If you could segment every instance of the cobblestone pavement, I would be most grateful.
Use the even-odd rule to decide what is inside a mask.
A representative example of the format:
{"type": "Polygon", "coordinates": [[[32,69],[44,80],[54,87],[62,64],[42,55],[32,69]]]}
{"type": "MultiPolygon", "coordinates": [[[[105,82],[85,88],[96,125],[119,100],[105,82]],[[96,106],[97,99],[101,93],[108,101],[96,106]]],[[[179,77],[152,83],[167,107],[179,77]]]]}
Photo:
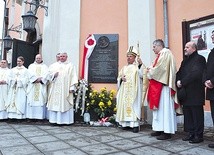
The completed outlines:
{"type": "Polygon", "coordinates": [[[214,155],[214,149],[208,148],[208,144],[214,141],[214,132],[210,129],[205,129],[204,142],[197,144],[191,144],[180,139],[185,135],[181,127],[177,129],[179,130],[170,140],[160,141],[155,138],[150,136],[151,130],[151,125],[142,125],[140,133],[134,133],[130,131],[122,130],[117,127],[94,127],[83,125],[78,125],[76,124],[68,126],[53,126],[46,122],[7,122],[0,122],[0,154],[5,155],[72,155],[100,155],[104,154],[113,155],[158,155],[168,155],[172,154],[183,155],[214,155]]]}

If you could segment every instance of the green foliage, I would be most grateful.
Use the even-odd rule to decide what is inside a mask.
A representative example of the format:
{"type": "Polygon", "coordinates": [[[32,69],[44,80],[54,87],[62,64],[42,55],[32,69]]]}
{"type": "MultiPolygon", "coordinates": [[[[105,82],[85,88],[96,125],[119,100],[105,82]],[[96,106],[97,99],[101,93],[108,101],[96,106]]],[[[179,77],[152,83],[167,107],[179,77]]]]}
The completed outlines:
{"type": "Polygon", "coordinates": [[[94,110],[94,111],[99,117],[100,118],[109,117],[116,113],[116,101],[115,94],[116,96],[116,91],[114,90],[107,91],[107,89],[106,88],[102,88],[99,93],[97,90],[91,90],[89,94],[89,102],[86,103],[86,109],[90,111],[90,110],[94,110]]]}

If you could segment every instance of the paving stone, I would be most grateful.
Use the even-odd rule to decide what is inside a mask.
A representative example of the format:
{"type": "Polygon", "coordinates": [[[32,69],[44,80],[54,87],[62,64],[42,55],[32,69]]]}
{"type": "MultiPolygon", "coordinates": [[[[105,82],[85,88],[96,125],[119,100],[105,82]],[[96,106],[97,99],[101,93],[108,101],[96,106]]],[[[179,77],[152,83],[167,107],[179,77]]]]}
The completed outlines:
{"type": "Polygon", "coordinates": [[[70,130],[62,128],[55,128],[51,129],[45,131],[51,134],[55,134],[66,133],[72,132],[70,130]]]}
{"type": "Polygon", "coordinates": [[[144,146],[146,147],[141,147],[127,151],[135,155],[168,155],[172,153],[164,150],[161,150],[161,149],[149,146],[144,146]]]}
{"type": "Polygon", "coordinates": [[[146,134],[142,132],[134,133],[131,131],[120,130],[120,132],[114,133],[114,135],[126,138],[130,138],[142,136],[142,134],[146,134]]]}
{"type": "Polygon", "coordinates": [[[113,135],[108,135],[104,134],[106,135],[99,135],[91,136],[91,138],[96,140],[100,142],[107,142],[116,141],[121,139],[123,138],[113,135]]]}
{"type": "Polygon", "coordinates": [[[121,139],[123,140],[120,140],[112,142],[106,143],[109,145],[114,146],[122,150],[125,150],[134,148],[138,147],[143,146],[142,144],[137,142],[125,139],[121,139]]]}
{"type": "Polygon", "coordinates": [[[19,124],[21,123],[17,124],[10,124],[10,126],[14,128],[18,131],[32,131],[38,129],[38,127],[33,125],[19,124]]]}
{"type": "Polygon", "coordinates": [[[213,149],[211,150],[212,149],[209,150],[208,148],[204,148],[198,147],[196,148],[198,149],[194,148],[179,152],[180,155],[213,155],[214,154],[214,150],[213,149]]]}
{"type": "Polygon", "coordinates": [[[54,136],[62,140],[67,140],[75,138],[81,137],[83,136],[73,132],[67,132],[69,133],[54,134],[54,136]]]}
{"type": "Polygon", "coordinates": [[[114,153],[110,153],[109,155],[133,155],[133,154],[125,152],[118,152],[114,153]]]}
{"type": "Polygon", "coordinates": [[[110,155],[142,155],[146,154],[157,155],[172,155],[176,154],[183,155],[191,154],[196,155],[206,154],[207,155],[213,154],[214,149],[208,148],[207,145],[213,141],[213,129],[205,129],[204,142],[197,144],[190,144],[189,142],[185,142],[181,140],[185,135],[182,128],[178,128],[178,131],[171,139],[162,141],[156,139],[156,137],[151,137],[150,134],[152,132],[151,127],[143,125],[139,133],[134,133],[130,130],[129,132],[118,127],[92,127],[84,125],[80,126],[70,125],[72,126],[53,126],[47,123],[46,124],[38,123],[9,123],[0,121],[0,155],[18,155],[16,154],[25,155],[67,155],[71,154],[86,155],[103,155],[101,154],[110,155]]]}
{"type": "Polygon", "coordinates": [[[108,154],[112,154],[114,152],[118,152],[118,150],[116,148],[102,144],[98,144],[94,145],[91,145],[83,147],[81,147],[81,150],[83,150],[89,154],[90,155],[99,155],[108,154]]]}
{"type": "Polygon", "coordinates": [[[55,129],[59,129],[61,127],[56,126],[46,125],[36,125],[37,127],[43,130],[50,130],[55,129]]]}
{"type": "Polygon", "coordinates": [[[103,134],[103,132],[101,131],[99,131],[95,129],[88,127],[90,128],[87,128],[83,130],[77,129],[79,130],[75,130],[75,132],[85,136],[89,136],[88,137],[95,135],[103,134]]]}
{"type": "Polygon", "coordinates": [[[32,145],[20,145],[22,146],[18,146],[3,148],[1,148],[1,151],[3,155],[30,155],[35,154],[40,155],[40,154],[42,155],[42,153],[32,145]]]}
{"type": "Polygon", "coordinates": [[[7,147],[12,147],[24,145],[30,144],[24,139],[17,139],[15,140],[11,140],[1,141],[0,144],[0,148],[7,147]]]}
{"type": "Polygon", "coordinates": [[[48,135],[48,133],[44,131],[40,130],[33,130],[31,131],[21,131],[20,134],[21,134],[25,137],[28,138],[26,137],[30,137],[39,136],[48,135]]]}
{"type": "Polygon", "coordinates": [[[68,148],[70,149],[65,149],[52,152],[46,152],[45,155],[88,155],[88,153],[86,153],[75,148],[68,148]]]}
{"type": "Polygon", "coordinates": [[[156,137],[149,136],[147,135],[148,136],[143,135],[145,136],[140,136],[132,138],[132,140],[136,141],[140,143],[149,144],[158,143],[157,139],[156,138],[156,137]]]}
{"type": "Polygon", "coordinates": [[[53,142],[49,142],[37,144],[35,144],[36,147],[43,152],[54,151],[66,149],[70,148],[70,145],[69,145],[62,141],[57,141],[53,142]]]}
{"type": "Polygon", "coordinates": [[[22,137],[22,136],[17,133],[7,133],[9,134],[4,134],[0,135],[0,149],[4,147],[11,147],[23,145],[28,144],[28,141],[22,137]]]}
{"type": "Polygon", "coordinates": [[[5,126],[4,128],[0,128],[0,135],[10,133],[16,133],[17,131],[12,128],[8,127],[6,128],[5,126]]]}
{"type": "Polygon", "coordinates": [[[91,145],[98,144],[99,142],[92,139],[88,137],[77,137],[75,138],[70,139],[72,140],[67,140],[66,142],[71,145],[77,147],[81,147],[91,145]]]}
{"type": "Polygon", "coordinates": [[[33,144],[37,144],[41,143],[48,142],[58,141],[59,139],[55,137],[54,137],[51,135],[43,135],[45,136],[40,136],[27,138],[27,140],[33,144]]]}
{"type": "Polygon", "coordinates": [[[8,129],[12,127],[10,126],[5,122],[0,122],[0,130],[4,129],[8,129]]]}
{"type": "Polygon", "coordinates": [[[111,127],[97,127],[97,129],[95,129],[106,133],[115,133],[120,132],[120,129],[119,128],[111,127]]]}
{"type": "Polygon", "coordinates": [[[187,141],[182,141],[181,139],[177,140],[173,140],[172,139],[168,140],[160,141],[160,142],[153,145],[151,146],[154,146],[160,149],[162,149],[176,153],[177,152],[181,152],[179,151],[190,149],[194,147],[201,145],[199,144],[191,144],[187,141]]]}

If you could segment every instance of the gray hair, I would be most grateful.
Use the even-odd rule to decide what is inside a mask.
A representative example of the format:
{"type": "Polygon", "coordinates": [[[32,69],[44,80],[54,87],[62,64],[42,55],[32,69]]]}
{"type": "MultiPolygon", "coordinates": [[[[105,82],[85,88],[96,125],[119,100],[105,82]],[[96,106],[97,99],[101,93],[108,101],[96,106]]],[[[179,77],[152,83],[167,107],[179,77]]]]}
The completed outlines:
{"type": "Polygon", "coordinates": [[[154,45],[158,45],[163,47],[164,49],[165,45],[162,39],[156,39],[153,43],[154,45]]]}

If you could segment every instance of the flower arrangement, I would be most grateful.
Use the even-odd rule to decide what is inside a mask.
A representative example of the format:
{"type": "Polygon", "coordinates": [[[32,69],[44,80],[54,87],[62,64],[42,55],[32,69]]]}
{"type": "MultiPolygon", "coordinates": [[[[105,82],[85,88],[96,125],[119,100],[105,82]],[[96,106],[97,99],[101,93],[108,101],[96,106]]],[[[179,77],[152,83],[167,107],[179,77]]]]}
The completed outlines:
{"type": "Polygon", "coordinates": [[[89,102],[89,94],[91,90],[91,86],[90,84],[88,85],[87,81],[86,81],[83,79],[78,81],[77,90],[74,94],[74,100],[75,114],[79,112],[79,110],[81,110],[81,114],[80,114],[82,117],[85,111],[85,104],[89,102]]]}
{"type": "Polygon", "coordinates": [[[86,109],[90,111],[91,110],[92,110],[97,114],[99,118],[111,117],[112,116],[116,113],[116,91],[114,90],[107,91],[107,89],[105,87],[101,89],[99,93],[97,90],[91,90],[91,92],[89,94],[89,101],[90,102],[86,103],[86,109]]]}

